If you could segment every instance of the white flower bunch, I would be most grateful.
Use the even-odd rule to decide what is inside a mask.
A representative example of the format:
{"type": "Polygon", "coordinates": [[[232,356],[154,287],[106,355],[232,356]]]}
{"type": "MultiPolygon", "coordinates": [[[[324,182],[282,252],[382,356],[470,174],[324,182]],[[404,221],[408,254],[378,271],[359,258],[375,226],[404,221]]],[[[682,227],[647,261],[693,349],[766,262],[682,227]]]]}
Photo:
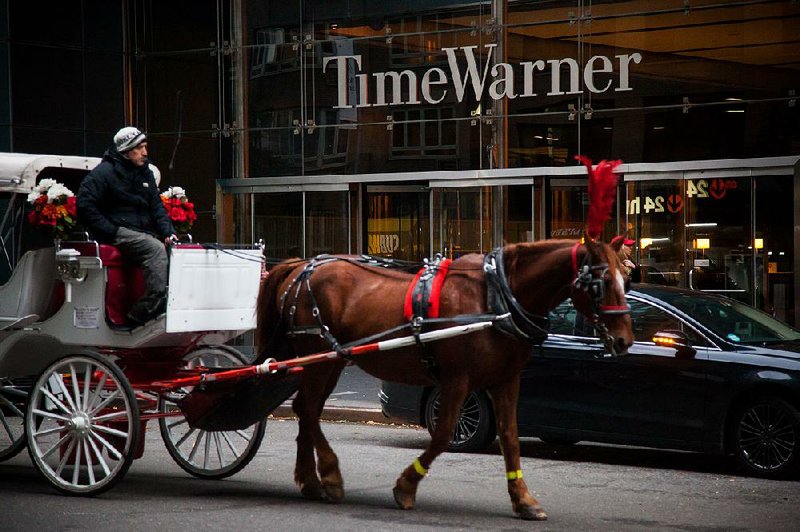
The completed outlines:
{"type": "Polygon", "coordinates": [[[57,182],[53,179],[42,179],[39,183],[27,197],[28,203],[33,204],[42,195],[47,195],[47,203],[52,203],[63,196],[66,197],[70,197],[74,196],[72,191],[62,184],[57,182]]]}
{"type": "Polygon", "coordinates": [[[174,186],[175,187],[170,187],[163,193],[161,195],[166,198],[169,199],[173,197],[180,199],[187,197],[185,191],[182,187],[174,186]]]}

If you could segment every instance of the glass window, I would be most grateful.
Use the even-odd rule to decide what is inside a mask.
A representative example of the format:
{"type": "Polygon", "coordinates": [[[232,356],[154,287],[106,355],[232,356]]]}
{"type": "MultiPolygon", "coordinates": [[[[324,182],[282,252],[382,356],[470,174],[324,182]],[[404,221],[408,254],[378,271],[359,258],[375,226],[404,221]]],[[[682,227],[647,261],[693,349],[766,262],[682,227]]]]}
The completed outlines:
{"type": "Polygon", "coordinates": [[[485,253],[491,250],[493,246],[491,238],[492,231],[491,212],[492,187],[473,188],[436,189],[433,196],[436,224],[434,230],[435,251],[440,251],[448,258],[456,258],[469,253],[485,253]]]}
{"type": "Polygon", "coordinates": [[[549,207],[549,238],[581,239],[585,226],[585,214],[588,203],[588,193],[586,185],[570,184],[561,184],[554,182],[550,188],[549,207]]]}
{"type": "Polygon", "coordinates": [[[429,193],[418,189],[414,190],[410,187],[369,187],[367,194],[367,254],[412,261],[420,261],[431,254],[429,242],[429,193]]]}
{"type": "Polygon", "coordinates": [[[675,286],[684,284],[684,202],[680,180],[673,180],[636,182],[627,184],[626,212],[629,223],[629,236],[637,240],[638,245],[634,250],[637,255],[634,260],[641,267],[641,282],[675,286]]]}
{"type": "Polygon", "coordinates": [[[265,244],[264,253],[266,257],[277,258],[288,258],[301,257],[303,253],[302,237],[303,221],[302,192],[297,192],[285,193],[255,194],[254,199],[254,240],[263,239],[265,244]]]}
{"type": "Polygon", "coordinates": [[[348,191],[339,192],[305,192],[306,214],[305,222],[306,226],[306,257],[311,257],[321,254],[338,254],[349,253],[350,249],[349,242],[348,191]]]}

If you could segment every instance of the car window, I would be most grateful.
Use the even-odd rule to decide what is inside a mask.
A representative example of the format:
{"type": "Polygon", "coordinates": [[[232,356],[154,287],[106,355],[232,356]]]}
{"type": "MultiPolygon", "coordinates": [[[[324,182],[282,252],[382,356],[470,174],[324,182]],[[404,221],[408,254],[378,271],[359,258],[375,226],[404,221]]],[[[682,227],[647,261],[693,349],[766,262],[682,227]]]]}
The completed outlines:
{"type": "MultiPolygon", "coordinates": [[[[698,346],[707,346],[707,341],[693,329],[663,310],[650,304],[637,300],[629,298],[628,302],[631,307],[631,316],[635,341],[652,343],[652,338],[656,332],[669,329],[684,331],[688,336],[692,344],[698,346]]],[[[549,315],[550,323],[550,333],[574,336],[589,337],[597,337],[596,333],[590,320],[582,314],[576,311],[569,298],[556,307],[549,315]]]]}
{"type": "Polygon", "coordinates": [[[652,342],[653,337],[658,331],[669,330],[680,330],[686,333],[691,343],[696,346],[707,346],[706,340],[693,329],[665,311],[648,303],[641,301],[629,298],[628,302],[631,308],[631,316],[635,341],[642,342],[652,342]]]}
{"type": "Polygon", "coordinates": [[[549,315],[550,325],[550,333],[576,336],[592,337],[596,336],[591,321],[582,314],[576,311],[570,299],[568,299],[556,307],[549,315]]]}

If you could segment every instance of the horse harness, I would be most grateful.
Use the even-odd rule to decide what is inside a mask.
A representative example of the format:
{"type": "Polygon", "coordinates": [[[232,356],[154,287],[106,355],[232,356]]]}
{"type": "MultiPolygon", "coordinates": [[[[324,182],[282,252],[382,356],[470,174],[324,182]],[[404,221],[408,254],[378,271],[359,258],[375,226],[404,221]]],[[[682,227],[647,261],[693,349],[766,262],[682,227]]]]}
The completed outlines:
{"type": "Polygon", "coordinates": [[[613,339],[604,323],[600,320],[600,316],[607,315],[619,315],[630,314],[631,310],[629,305],[606,305],[602,303],[605,297],[605,277],[608,271],[608,264],[603,262],[592,266],[590,255],[587,253],[579,266],[577,251],[581,243],[577,242],[573,247],[571,253],[572,268],[576,272],[573,284],[576,288],[586,291],[590,297],[592,304],[592,312],[591,321],[609,350],[613,339]],[[601,273],[597,276],[593,275],[597,271],[601,273]]]}
{"type": "MultiPolygon", "coordinates": [[[[329,255],[319,255],[309,260],[298,276],[293,279],[280,298],[281,316],[289,303],[287,330],[287,336],[317,335],[326,340],[334,351],[347,358],[343,352],[345,348],[374,341],[408,328],[422,347],[421,361],[435,380],[437,372],[435,361],[429,350],[419,339],[423,326],[444,322],[459,322],[463,323],[492,320],[496,328],[504,334],[536,344],[541,344],[547,338],[549,327],[548,317],[535,315],[525,310],[512,293],[505,270],[502,247],[498,247],[486,255],[483,266],[487,288],[487,306],[490,314],[474,314],[442,318],[439,315],[439,296],[451,262],[440,255],[426,260],[407,289],[404,304],[404,316],[408,322],[401,325],[346,345],[342,346],[324,323],[310,284],[310,278],[315,268],[331,262],[344,260],[355,264],[376,266],[388,268],[397,267],[398,263],[391,260],[365,256],[354,258],[329,255]],[[309,298],[312,315],[316,321],[315,325],[296,325],[297,300],[304,285],[309,298]]],[[[599,319],[600,315],[614,315],[631,313],[628,306],[610,306],[602,303],[605,294],[604,277],[609,268],[607,263],[592,265],[588,253],[579,266],[577,251],[581,243],[576,243],[572,250],[572,266],[575,273],[574,286],[587,292],[591,297],[593,308],[592,322],[602,335],[609,336],[607,330],[599,319]],[[602,271],[600,276],[593,276],[594,271],[602,271]]]]}

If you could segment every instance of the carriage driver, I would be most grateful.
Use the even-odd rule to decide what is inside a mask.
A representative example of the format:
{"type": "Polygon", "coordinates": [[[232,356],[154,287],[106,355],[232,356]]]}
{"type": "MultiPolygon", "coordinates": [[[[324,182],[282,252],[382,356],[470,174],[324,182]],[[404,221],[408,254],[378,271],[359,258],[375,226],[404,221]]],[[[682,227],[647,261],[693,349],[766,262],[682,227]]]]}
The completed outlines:
{"type": "Polygon", "coordinates": [[[133,306],[126,317],[132,322],[139,325],[154,318],[165,309],[168,266],[168,259],[165,245],[169,245],[175,238],[173,226],[162,203],[154,175],[148,164],[147,137],[136,127],[124,127],[114,135],[114,144],[105,153],[101,163],[92,170],[81,183],[77,197],[77,209],[79,220],[98,242],[115,245],[127,260],[142,267],[145,281],[145,293],[133,306]]]}

